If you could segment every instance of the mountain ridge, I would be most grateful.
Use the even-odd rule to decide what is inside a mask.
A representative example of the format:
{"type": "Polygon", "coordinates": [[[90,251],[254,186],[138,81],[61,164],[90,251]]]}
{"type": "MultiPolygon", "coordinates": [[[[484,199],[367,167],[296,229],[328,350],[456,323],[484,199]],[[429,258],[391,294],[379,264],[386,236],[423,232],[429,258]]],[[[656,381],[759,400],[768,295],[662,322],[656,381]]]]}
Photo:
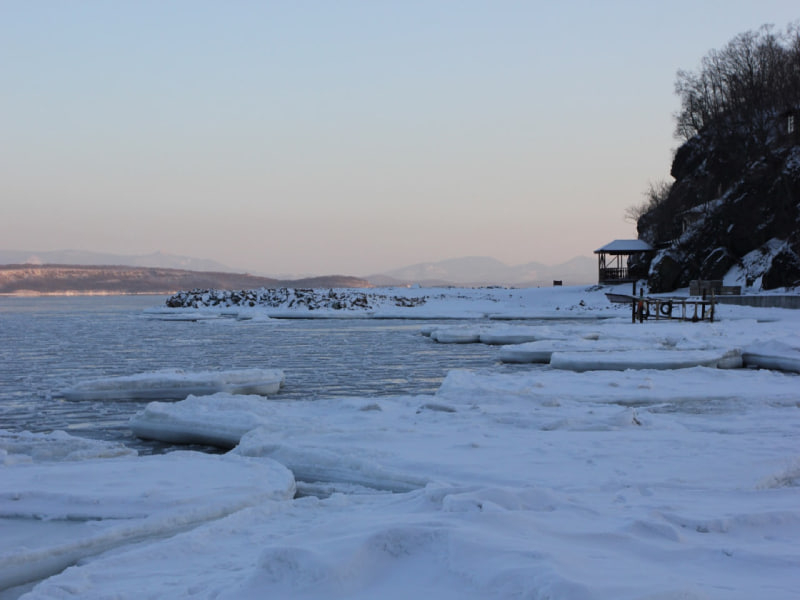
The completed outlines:
{"type": "Polygon", "coordinates": [[[89,265],[0,265],[0,294],[28,295],[97,294],[162,294],[195,289],[245,289],[290,287],[299,288],[361,288],[370,287],[369,282],[355,277],[337,276],[318,277],[295,280],[281,280],[244,274],[145,267],[89,265]]]}
{"type": "Polygon", "coordinates": [[[156,268],[167,268],[200,271],[228,273],[234,273],[238,270],[214,260],[169,254],[158,251],[147,254],[139,254],[129,255],[67,249],[54,251],[0,250],[0,265],[19,265],[23,264],[40,265],[48,264],[57,265],[104,266],[122,266],[156,268]]]}
{"type": "Polygon", "coordinates": [[[491,257],[474,256],[447,259],[440,261],[419,263],[364,277],[375,285],[388,285],[380,282],[391,282],[395,285],[419,284],[423,286],[440,285],[459,285],[463,286],[500,285],[522,287],[531,287],[539,285],[552,285],[552,281],[561,281],[565,285],[582,285],[596,282],[597,273],[595,260],[587,257],[579,256],[556,265],[548,265],[538,262],[531,262],[520,265],[508,265],[491,257]]]}
{"type": "MultiPolygon", "coordinates": [[[[355,278],[366,281],[375,286],[403,286],[419,284],[426,287],[437,286],[453,286],[476,287],[490,285],[499,285],[517,287],[532,287],[551,284],[556,279],[567,285],[578,285],[596,282],[596,266],[593,259],[579,256],[557,265],[547,265],[537,262],[510,266],[494,258],[485,256],[467,256],[434,261],[424,262],[355,278]]],[[[93,266],[111,266],[187,270],[185,271],[250,275],[280,282],[305,282],[340,276],[280,276],[250,273],[233,268],[213,260],[157,252],[140,255],[126,255],[75,250],[37,252],[20,250],[0,250],[0,265],[67,265],[88,267],[93,266]]]]}

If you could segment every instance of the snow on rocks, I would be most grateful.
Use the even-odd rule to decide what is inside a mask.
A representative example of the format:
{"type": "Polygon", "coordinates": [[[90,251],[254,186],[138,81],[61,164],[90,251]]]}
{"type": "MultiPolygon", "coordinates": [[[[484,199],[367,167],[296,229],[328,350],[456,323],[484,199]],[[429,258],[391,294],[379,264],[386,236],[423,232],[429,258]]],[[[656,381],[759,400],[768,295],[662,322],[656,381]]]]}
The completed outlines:
{"type": "Polygon", "coordinates": [[[189,452],[177,452],[162,456],[124,457],[3,466],[0,496],[0,525],[4,534],[0,551],[0,590],[53,575],[82,559],[116,548],[166,537],[245,508],[272,500],[284,500],[293,497],[295,486],[291,472],[271,460],[254,460],[236,456],[220,456],[189,452]]]}
{"type": "Polygon", "coordinates": [[[221,308],[242,307],[249,308],[258,307],[291,309],[304,309],[308,311],[328,310],[337,311],[371,311],[380,302],[391,301],[395,306],[407,308],[425,304],[427,296],[419,295],[412,297],[381,294],[354,290],[282,288],[274,289],[263,288],[254,290],[196,290],[180,292],[167,299],[166,304],[168,308],[189,308],[198,309],[216,307],[221,308]]]}
{"type": "Polygon", "coordinates": [[[168,299],[165,306],[146,311],[147,316],[158,319],[195,320],[204,320],[215,315],[221,317],[252,318],[256,313],[274,318],[366,318],[461,319],[569,318],[594,320],[629,314],[627,310],[609,303],[603,293],[609,289],[598,286],[576,287],[514,289],[510,288],[394,288],[352,289],[297,289],[291,288],[244,290],[196,290],[179,292],[168,299]]]}
{"type": "Polygon", "coordinates": [[[277,393],[284,382],[284,372],[279,369],[251,369],[191,372],[169,369],[132,375],[93,379],[81,382],[63,390],[58,394],[67,400],[142,400],[183,399],[190,395],[203,395],[225,392],[233,394],[252,394],[265,396],[277,393]]]}

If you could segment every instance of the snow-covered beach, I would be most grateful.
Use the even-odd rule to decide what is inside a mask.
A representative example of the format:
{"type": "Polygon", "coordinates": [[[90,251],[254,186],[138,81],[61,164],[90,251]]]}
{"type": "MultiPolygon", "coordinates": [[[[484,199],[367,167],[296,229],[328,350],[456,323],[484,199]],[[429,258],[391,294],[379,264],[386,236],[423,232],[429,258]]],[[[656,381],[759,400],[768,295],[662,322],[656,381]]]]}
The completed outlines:
{"type": "MultiPolygon", "coordinates": [[[[454,369],[433,393],[281,400],[281,392],[266,396],[221,393],[146,404],[129,425],[141,437],[218,445],[224,454],[179,451],[141,457],[119,442],[83,439],[74,433],[8,431],[0,435],[0,585],[0,598],[404,598],[424,594],[439,598],[675,599],[797,597],[800,524],[800,311],[719,305],[716,322],[631,322],[630,308],[609,303],[602,287],[533,289],[417,289],[329,294],[330,304],[287,298],[276,306],[203,300],[191,308],[152,308],[147,318],[225,323],[234,317],[241,327],[256,327],[273,318],[428,319],[414,341],[434,354],[450,343],[490,344],[493,358],[483,369],[454,369]],[[499,371],[504,354],[525,365],[512,372],[499,371]]],[[[162,377],[155,372],[134,377],[137,384],[162,377]]],[[[211,368],[195,377],[214,380],[211,368]]]]}

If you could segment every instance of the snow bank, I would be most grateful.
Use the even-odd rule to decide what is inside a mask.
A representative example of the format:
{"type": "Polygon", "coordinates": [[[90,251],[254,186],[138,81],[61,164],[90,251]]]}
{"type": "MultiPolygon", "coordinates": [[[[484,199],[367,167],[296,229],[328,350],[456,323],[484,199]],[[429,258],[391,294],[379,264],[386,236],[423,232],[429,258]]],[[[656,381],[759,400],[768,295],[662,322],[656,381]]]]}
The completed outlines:
{"type": "Polygon", "coordinates": [[[82,382],[61,391],[59,395],[68,400],[134,400],[181,399],[191,395],[204,395],[222,392],[237,394],[271,395],[277,393],[284,382],[283,370],[276,369],[241,369],[222,371],[209,371],[189,372],[173,369],[131,375],[94,379],[82,382]]]}

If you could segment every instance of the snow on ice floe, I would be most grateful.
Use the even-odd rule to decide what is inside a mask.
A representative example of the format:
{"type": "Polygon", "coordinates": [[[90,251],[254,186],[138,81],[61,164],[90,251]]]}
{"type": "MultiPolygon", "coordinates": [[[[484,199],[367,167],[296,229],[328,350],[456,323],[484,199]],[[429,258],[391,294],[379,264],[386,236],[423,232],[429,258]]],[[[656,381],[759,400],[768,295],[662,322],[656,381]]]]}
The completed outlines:
{"type": "MultiPolygon", "coordinates": [[[[424,593],[447,599],[535,597],[544,593],[559,598],[609,600],[643,598],[752,598],[769,589],[771,598],[791,598],[795,592],[800,510],[797,500],[797,376],[763,370],[721,370],[699,367],[678,372],[648,371],[570,373],[543,371],[515,374],[451,371],[436,395],[261,403],[253,397],[207,396],[163,405],[165,411],[179,412],[182,404],[204,413],[209,427],[238,421],[234,409],[258,417],[230,456],[277,460],[301,476],[340,484],[354,482],[400,493],[353,493],[252,506],[175,535],[130,546],[85,561],[37,585],[28,598],[77,597],[330,598],[406,597],[424,593]]],[[[84,476],[95,477],[89,465],[84,476]]]]}
{"type": "Polygon", "coordinates": [[[566,410],[571,412],[573,402],[590,406],[597,404],[616,404],[624,406],[643,406],[680,408],[681,405],[691,405],[693,410],[710,410],[723,402],[731,406],[752,403],[758,406],[797,406],[797,377],[776,372],[746,370],[742,369],[721,371],[715,368],[697,367],[674,372],[654,370],[600,371],[572,373],[565,380],[565,373],[557,370],[542,370],[511,375],[503,374],[477,373],[465,370],[456,370],[449,372],[435,396],[451,403],[468,402],[483,406],[511,401],[524,400],[537,410],[544,406],[559,408],[566,403],[566,410]]]}
{"type": "Polygon", "coordinates": [[[10,465],[20,463],[70,461],[78,461],[93,458],[105,458],[125,456],[137,456],[137,451],[127,448],[123,443],[87,439],[74,436],[62,431],[54,431],[50,433],[15,432],[0,430],[0,465],[10,465]]]}
{"type": "Polygon", "coordinates": [[[755,342],[743,348],[743,360],[746,366],[800,373],[800,343],[796,336],[790,338],[786,337],[767,341],[755,342]]]}
{"type": "Polygon", "coordinates": [[[290,471],[272,461],[186,452],[177,452],[161,456],[103,458],[74,461],[21,463],[2,467],[2,488],[0,492],[0,525],[4,534],[0,551],[0,590],[52,575],[84,558],[131,544],[166,537],[253,505],[291,498],[296,487],[290,471]]]}
{"type": "MultiPolygon", "coordinates": [[[[44,506],[50,516],[65,515],[75,495],[76,515],[99,515],[95,521],[21,518],[27,534],[6,527],[13,550],[32,539],[55,547],[79,530],[99,536],[109,527],[141,524],[143,535],[103,553],[98,537],[90,537],[92,550],[73,566],[36,584],[24,599],[67,598],[254,598],[354,599],[432,596],[446,600],[535,597],[606,600],[795,598],[800,532],[797,374],[764,369],[721,369],[699,366],[684,369],[571,372],[546,368],[494,374],[486,371],[450,371],[435,395],[277,402],[226,393],[191,397],[175,403],[152,402],[131,421],[155,434],[216,443],[233,451],[211,459],[235,465],[209,466],[182,452],[160,457],[103,459],[123,464],[143,460],[150,477],[123,468],[120,507],[102,483],[115,478],[94,459],[71,461],[66,476],[75,488],[57,486],[54,497],[41,492],[49,473],[6,489],[6,471],[28,467],[18,460],[0,462],[1,497],[30,514],[44,506]],[[194,514],[257,492],[268,473],[249,479],[235,462],[280,464],[294,473],[298,489],[323,496],[272,500],[242,502],[242,508],[180,526],[172,509],[194,514]],[[193,496],[183,504],[159,500],[159,489],[174,481],[177,492],[193,496]],[[79,512],[95,494],[99,503],[79,512]],[[14,488],[32,495],[12,498],[14,488]]],[[[770,312],[775,322],[764,322],[765,311],[719,307],[738,320],[716,323],[640,325],[592,322],[591,327],[557,326],[564,338],[551,342],[562,349],[586,339],[621,350],[724,353],[739,348],[754,355],[792,357],[798,322],[793,313],[770,312]]],[[[30,552],[22,567],[32,571],[42,564],[30,552]]]]}
{"type": "Polygon", "coordinates": [[[84,381],[63,390],[58,394],[68,400],[136,400],[183,399],[190,395],[203,395],[224,392],[235,394],[271,395],[277,393],[284,382],[284,372],[279,369],[239,369],[219,371],[206,371],[190,372],[174,369],[166,369],[157,371],[132,375],[102,378],[84,381]]]}
{"type": "Polygon", "coordinates": [[[444,344],[465,344],[480,343],[481,328],[473,326],[451,326],[449,327],[440,327],[428,332],[428,337],[434,341],[444,344]]]}
{"type": "Polygon", "coordinates": [[[702,366],[729,369],[742,367],[742,357],[739,351],[716,351],[646,350],[609,351],[555,352],[551,355],[550,364],[552,368],[579,372],[603,370],[652,369],[664,370],[683,369],[698,366],[702,366]]]}
{"type": "Polygon", "coordinates": [[[266,423],[271,412],[261,399],[248,396],[234,396],[224,392],[212,395],[199,397],[190,396],[181,402],[175,403],[151,402],[141,411],[132,417],[129,424],[133,433],[142,439],[150,439],[179,444],[204,444],[229,449],[237,445],[244,434],[266,423]]]}
{"type": "Polygon", "coordinates": [[[463,324],[461,325],[431,326],[422,328],[421,333],[440,343],[446,344],[455,343],[481,343],[489,345],[518,344],[538,340],[566,339],[568,334],[561,328],[546,326],[504,325],[477,325],[463,324]]]}
{"type": "Polygon", "coordinates": [[[554,352],[590,352],[594,351],[611,352],[652,349],[652,345],[617,339],[602,340],[581,338],[575,339],[541,339],[537,341],[502,346],[498,353],[498,358],[501,362],[512,363],[549,363],[554,352]]]}

